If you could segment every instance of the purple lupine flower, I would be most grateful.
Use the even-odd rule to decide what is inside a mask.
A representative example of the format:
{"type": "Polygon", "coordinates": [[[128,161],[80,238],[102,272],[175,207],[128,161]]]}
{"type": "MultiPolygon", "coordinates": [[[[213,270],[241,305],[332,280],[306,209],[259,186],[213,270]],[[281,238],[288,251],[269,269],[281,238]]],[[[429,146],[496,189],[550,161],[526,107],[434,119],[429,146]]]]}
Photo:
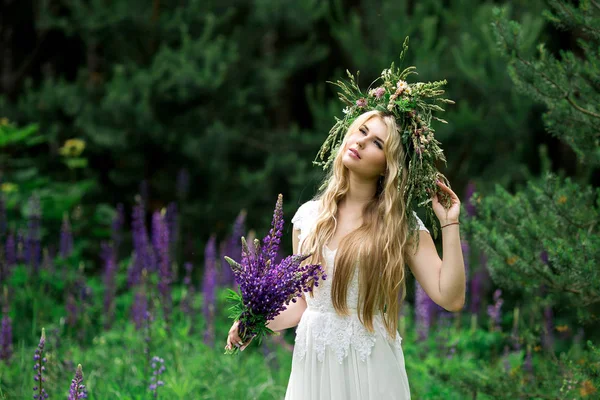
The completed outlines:
{"type": "MultiPolygon", "coordinates": [[[[266,323],[288,307],[289,302],[296,302],[296,298],[300,296],[305,292],[311,291],[313,286],[318,286],[318,280],[327,278],[321,265],[300,265],[311,255],[293,255],[286,257],[280,264],[274,264],[273,259],[276,254],[283,226],[282,209],[282,195],[278,194],[272,229],[267,237],[262,242],[266,245],[262,247],[259,239],[254,240],[254,251],[250,252],[243,236],[242,239],[242,257],[239,263],[226,256],[226,259],[233,271],[241,293],[231,292],[230,299],[234,301],[241,311],[238,319],[240,336],[244,341],[257,335],[258,343],[270,331],[266,327],[266,323]]],[[[238,348],[228,351],[235,352],[238,348]]]]}
{"type": "Polygon", "coordinates": [[[113,219],[111,229],[111,237],[113,245],[115,256],[118,260],[120,246],[121,246],[123,238],[123,227],[125,223],[125,215],[124,206],[122,203],[118,203],[116,209],[116,213],[113,219]]]}
{"type": "Polygon", "coordinates": [[[172,259],[176,259],[175,249],[179,238],[179,218],[177,205],[175,202],[171,202],[167,207],[165,218],[166,223],[168,231],[169,244],[170,254],[172,259]]]}
{"type": "Polygon", "coordinates": [[[7,223],[6,210],[4,201],[4,197],[2,193],[0,193],[0,238],[4,237],[7,231],[7,223]]]}
{"type": "Polygon", "coordinates": [[[157,398],[158,394],[157,390],[159,386],[164,386],[164,381],[160,380],[160,376],[165,370],[164,361],[165,360],[159,357],[155,356],[152,359],[152,376],[150,379],[149,391],[153,392],[154,398],[157,398]]]}
{"type": "Polygon", "coordinates": [[[415,322],[417,327],[419,340],[422,341],[426,340],[428,336],[433,317],[432,312],[434,303],[419,283],[419,282],[415,280],[415,322]]]}
{"type": "Polygon", "coordinates": [[[172,299],[171,298],[171,271],[169,251],[169,234],[167,225],[163,215],[157,211],[153,214],[152,235],[152,240],[157,262],[159,279],[158,284],[158,290],[161,297],[161,302],[163,309],[165,319],[169,320],[172,299]]]}
{"type": "Polygon", "coordinates": [[[466,201],[465,202],[465,208],[468,217],[473,217],[476,213],[476,207],[473,203],[474,200],[473,195],[474,194],[476,189],[475,184],[473,181],[469,181],[467,185],[465,196],[466,201]]]}
{"type": "Polygon", "coordinates": [[[1,322],[0,335],[0,359],[7,361],[10,360],[12,353],[12,322],[9,316],[8,297],[5,288],[5,300],[3,308],[3,317],[1,322]]]}
{"type": "Polygon", "coordinates": [[[523,365],[523,369],[530,374],[533,373],[533,365],[532,356],[531,345],[528,345],[527,348],[525,360],[523,365]]]}
{"type": "Polygon", "coordinates": [[[541,260],[543,264],[548,264],[548,254],[546,250],[543,250],[540,254],[540,260],[541,260]]]}
{"type": "Polygon", "coordinates": [[[500,330],[501,314],[501,307],[503,303],[503,299],[501,298],[502,290],[498,288],[494,293],[493,297],[494,301],[494,305],[489,305],[487,312],[490,317],[493,324],[493,329],[500,330]]]}
{"type": "Polygon", "coordinates": [[[14,235],[12,232],[8,234],[5,245],[5,259],[7,267],[12,267],[17,263],[16,246],[14,235]]]}
{"type": "Polygon", "coordinates": [[[61,229],[60,244],[60,256],[64,259],[68,258],[72,254],[73,248],[73,237],[71,227],[69,222],[68,213],[64,213],[61,229]]]}
{"type": "Polygon", "coordinates": [[[141,278],[141,274],[143,269],[150,271],[154,271],[154,255],[151,250],[145,221],[145,214],[144,207],[138,199],[137,204],[133,206],[132,225],[132,231],[134,250],[134,264],[129,272],[128,279],[128,283],[130,287],[139,283],[141,278]]]}
{"type": "Polygon", "coordinates": [[[473,277],[470,283],[470,293],[471,293],[470,312],[472,314],[478,314],[481,302],[482,290],[482,281],[483,275],[480,270],[475,272],[473,277]]]}
{"type": "Polygon", "coordinates": [[[233,226],[232,233],[225,242],[221,244],[220,251],[221,257],[221,272],[219,281],[220,285],[228,287],[235,286],[235,280],[233,272],[223,257],[227,254],[230,258],[241,259],[241,251],[242,251],[239,238],[244,235],[245,227],[245,221],[247,213],[246,210],[242,209],[237,216],[233,226]]]}
{"type": "Polygon", "coordinates": [[[177,182],[176,189],[177,197],[182,200],[185,200],[189,191],[189,184],[190,178],[188,170],[185,168],[181,168],[178,173],[177,178],[177,182]]]}
{"type": "Polygon", "coordinates": [[[41,211],[40,200],[37,195],[33,195],[29,200],[28,232],[27,234],[26,243],[25,261],[29,264],[32,269],[32,272],[37,273],[38,271],[41,259],[41,235],[40,231],[41,219],[41,211]]]}
{"type": "MultiPolygon", "coordinates": [[[[466,240],[461,240],[461,249],[463,256],[464,260],[465,272],[465,276],[469,278],[470,272],[470,246],[468,241],[466,240]]],[[[467,284],[465,291],[465,296],[469,297],[470,295],[468,286],[467,284]]]]}
{"type": "Polygon", "coordinates": [[[186,293],[184,298],[182,299],[181,304],[182,311],[185,315],[192,316],[193,312],[193,307],[194,287],[192,284],[192,273],[193,265],[189,262],[184,263],[184,268],[186,272],[184,279],[184,284],[186,288],[186,293]]]}
{"type": "Polygon", "coordinates": [[[552,307],[549,305],[544,308],[543,316],[544,322],[544,331],[542,339],[542,343],[545,350],[551,350],[554,344],[554,331],[553,314],[552,307]]]}
{"type": "Polygon", "coordinates": [[[143,289],[139,289],[135,294],[134,299],[131,310],[131,317],[134,323],[136,331],[142,329],[148,310],[148,302],[147,298],[143,289]]]}
{"type": "Polygon", "coordinates": [[[46,359],[44,355],[44,348],[46,339],[45,334],[44,328],[42,328],[42,332],[39,344],[36,350],[33,358],[35,363],[33,368],[36,373],[34,377],[35,385],[33,389],[34,393],[33,398],[40,400],[46,399],[49,397],[44,388],[44,383],[46,380],[44,376],[46,359]]]}
{"type": "Polygon", "coordinates": [[[72,381],[70,386],[68,400],[78,400],[87,398],[87,394],[86,389],[84,384],[83,386],[83,375],[82,368],[81,364],[78,364],[76,372],[73,380],[72,381]]]}
{"type": "Polygon", "coordinates": [[[206,323],[206,327],[204,335],[204,343],[209,346],[212,346],[214,342],[214,316],[216,289],[216,237],[213,233],[208,241],[205,248],[204,265],[204,274],[202,282],[203,308],[203,313],[206,323]]]}
{"type": "Polygon", "coordinates": [[[26,257],[25,256],[27,244],[22,230],[21,229],[17,232],[16,253],[16,258],[18,263],[24,262],[26,257]]]}
{"type": "Polygon", "coordinates": [[[265,258],[269,260],[274,260],[277,255],[277,251],[280,245],[280,239],[282,235],[284,222],[283,217],[283,211],[281,207],[276,207],[271,224],[273,226],[270,230],[268,235],[263,239],[262,246],[265,258]]]}
{"type": "Polygon", "coordinates": [[[115,278],[117,269],[114,251],[111,245],[105,242],[101,242],[102,253],[102,257],[104,264],[104,286],[105,290],[103,303],[104,307],[105,323],[104,325],[107,330],[111,327],[114,315],[114,298],[116,290],[115,285],[115,278]]]}

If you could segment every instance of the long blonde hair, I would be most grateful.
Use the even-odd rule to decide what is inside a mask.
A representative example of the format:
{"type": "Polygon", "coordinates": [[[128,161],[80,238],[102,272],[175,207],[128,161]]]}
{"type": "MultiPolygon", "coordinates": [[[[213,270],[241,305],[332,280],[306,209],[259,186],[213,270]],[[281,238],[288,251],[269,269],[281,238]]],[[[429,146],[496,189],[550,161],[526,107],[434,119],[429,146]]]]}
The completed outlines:
{"type": "MultiPolygon", "coordinates": [[[[375,196],[363,207],[363,222],[361,226],[344,237],[339,245],[335,261],[335,270],[332,279],[332,301],[337,314],[349,315],[346,299],[349,285],[353,277],[358,262],[359,268],[359,281],[358,314],[359,320],[373,333],[373,318],[376,312],[381,312],[387,332],[394,339],[397,331],[399,307],[406,295],[405,250],[408,240],[408,223],[405,211],[405,200],[397,188],[404,188],[407,178],[406,167],[401,168],[400,163],[405,164],[405,155],[395,118],[373,109],[360,115],[351,125],[345,135],[340,149],[345,148],[349,134],[373,117],[379,117],[387,127],[388,137],[383,148],[386,159],[386,168],[384,180],[379,180],[375,196]]],[[[325,179],[326,184],[322,191],[315,196],[314,200],[320,202],[320,212],[316,220],[315,227],[302,244],[302,254],[312,253],[313,255],[303,262],[307,264],[324,264],[323,247],[333,236],[337,223],[336,216],[339,203],[349,191],[349,171],[342,163],[343,152],[339,150],[325,179]]]]}

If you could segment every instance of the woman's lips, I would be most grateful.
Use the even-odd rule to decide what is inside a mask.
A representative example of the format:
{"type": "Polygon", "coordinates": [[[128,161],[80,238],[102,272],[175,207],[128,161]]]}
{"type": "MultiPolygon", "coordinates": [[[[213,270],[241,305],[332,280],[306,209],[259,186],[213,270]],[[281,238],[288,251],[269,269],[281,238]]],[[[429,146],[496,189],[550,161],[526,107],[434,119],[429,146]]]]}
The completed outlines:
{"type": "Polygon", "coordinates": [[[351,149],[348,150],[352,157],[359,159],[360,159],[360,157],[356,151],[357,150],[351,149]]]}

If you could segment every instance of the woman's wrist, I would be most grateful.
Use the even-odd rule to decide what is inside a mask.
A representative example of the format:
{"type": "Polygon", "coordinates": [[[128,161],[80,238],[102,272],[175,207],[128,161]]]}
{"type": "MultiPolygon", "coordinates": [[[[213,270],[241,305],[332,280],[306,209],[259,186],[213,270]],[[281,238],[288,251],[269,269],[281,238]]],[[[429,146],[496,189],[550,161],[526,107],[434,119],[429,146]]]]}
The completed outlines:
{"type": "Polygon", "coordinates": [[[456,226],[460,225],[460,222],[457,220],[448,220],[446,221],[440,221],[440,224],[442,229],[449,226],[453,226],[456,225],[456,226]]]}

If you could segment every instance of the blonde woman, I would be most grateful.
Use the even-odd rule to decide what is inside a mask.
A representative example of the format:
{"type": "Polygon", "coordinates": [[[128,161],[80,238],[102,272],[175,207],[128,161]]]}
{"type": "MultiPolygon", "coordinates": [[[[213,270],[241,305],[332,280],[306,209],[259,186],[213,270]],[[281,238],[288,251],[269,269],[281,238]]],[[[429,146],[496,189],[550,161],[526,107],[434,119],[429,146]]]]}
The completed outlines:
{"type": "MultiPolygon", "coordinates": [[[[351,123],[335,156],[324,187],[314,199],[301,205],[292,220],[294,227],[292,238],[294,254],[314,254],[304,263],[325,265],[328,278],[309,294],[300,298],[267,325],[273,330],[280,331],[297,326],[291,373],[285,399],[289,400],[340,399],[411,399],[402,346],[402,339],[397,331],[399,308],[404,298],[407,275],[405,265],[409,267],[413,275],[434,302],[449,311],[458,311],[463,307],[465,299],[465,272],[459,232],[460,200],[448,186],[438,180],[437,184],[452,202],[444,208],[438,194],[431,196],[431,206],[442,227],[443,260],[439,257],[429,232],[415,213],[407,213],[403,192],[396,189],[408,185],[409,167],[400,165],[406,157],[396,116],[382,111],[374,110],[362,113],[351,123]],[[410,235],[408,217],[415,217],[419,235],[410,235]]],[[[244,349],[249,343],[241,343],[235,322],[228,335],[228,346],[236,345],[244,349]]]]}

